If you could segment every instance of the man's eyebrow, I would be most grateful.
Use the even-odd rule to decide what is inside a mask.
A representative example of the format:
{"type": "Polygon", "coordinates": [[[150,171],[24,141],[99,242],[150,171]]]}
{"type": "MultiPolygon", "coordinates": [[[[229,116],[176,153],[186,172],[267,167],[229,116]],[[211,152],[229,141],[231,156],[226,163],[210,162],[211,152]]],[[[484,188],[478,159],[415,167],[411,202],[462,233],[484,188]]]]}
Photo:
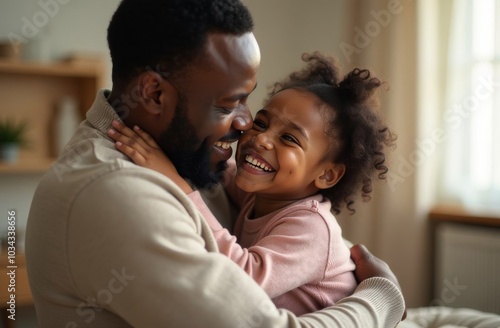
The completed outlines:
{"type": "Polygon", "coordinates": [[[256,83],[253,89],[248,93],[240,93],[232,96],[225,99],[227,101],[237,101],[246,97],[250,95],[256,88],[258,83],[256,83]]]}

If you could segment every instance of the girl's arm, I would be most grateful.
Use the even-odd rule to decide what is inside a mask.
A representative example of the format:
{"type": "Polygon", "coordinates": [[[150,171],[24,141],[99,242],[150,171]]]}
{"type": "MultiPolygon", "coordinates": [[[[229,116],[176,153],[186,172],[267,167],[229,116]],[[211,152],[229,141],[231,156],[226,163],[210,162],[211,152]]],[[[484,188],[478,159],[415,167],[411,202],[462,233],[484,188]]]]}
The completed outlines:
{"type": "Polygon", "coordinates": [[[169,178],[187,194],[194,192],[191,187],[178,173],[175,167],[169,159],[163,152],[151,136],[137,126],[134,126],[134,131],[127,127],[121,122],[114,120],[112,123],[113,128],[108,131],[108,136],[116,142],[115,147],[130,158],[138,165],[144,167],[154,170],[164,175],[169,178]]]}

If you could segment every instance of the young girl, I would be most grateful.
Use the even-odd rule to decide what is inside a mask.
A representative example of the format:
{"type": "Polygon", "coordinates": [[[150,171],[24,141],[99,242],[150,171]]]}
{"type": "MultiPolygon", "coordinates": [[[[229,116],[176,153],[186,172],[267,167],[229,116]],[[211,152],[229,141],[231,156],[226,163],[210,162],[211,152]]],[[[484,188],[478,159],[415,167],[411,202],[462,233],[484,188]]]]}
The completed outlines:
{"type": "MultiPolygon", "coordinates": [[[[352,206],[358,193],[367,201],[372,190],[372,176],[378,171],[378,179],[385,179],[386,170],[384,151],[395,139],[375,111],[374,91],[382,84],[366,70],[355,69],[339,82],[338,68],[330,58],[316,53],[302,58],[310,64],[303,70],[293,74],[284,82],[276,84],[269,101],[256,115],[252,129],[243,133],[239,141],[234,161],[230,161],[225,182],[226,191],[240,209],[232,236],[212,215],[196,192],[190,194],[211,227],[221,252],[230,258],[256,280],[270,296],[278,307],[286,308],[299,315],[327,307],[353,292],[356,286],[349,249],[343,242],[340,228],[331,212],[339,213],[343,206],[354,213],[352,206]]],[[[171,170],[171,165],[151,137],[137,127],[133,128],[140,136],[121,124],[113,124],[116,132],[110,135],[117,143],[117,148],[136,162],[179,180],[171,170]],[[137,142],[129,143],[127,138],[134,138],[137,142]]]]}

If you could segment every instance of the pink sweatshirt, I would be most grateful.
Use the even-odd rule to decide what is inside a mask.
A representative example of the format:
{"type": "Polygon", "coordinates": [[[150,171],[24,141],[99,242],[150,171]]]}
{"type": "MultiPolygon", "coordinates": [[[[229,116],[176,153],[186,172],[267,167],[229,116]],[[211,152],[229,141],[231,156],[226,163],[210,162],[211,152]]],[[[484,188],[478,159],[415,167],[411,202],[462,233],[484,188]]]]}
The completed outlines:
{"type": "MultiPolygon", "coordinates": [[[[315,311],[334,304],[340,299],[352,294],[356,287],[356,281],[352,271],[356,268],[350,258],[350,251],[343,241],[341,234],[341,229],[332,213],[330,201],[319,194],[296,202],[282,209],[259,218],[251,219],[254,201],[254,196],[246,193],[236,187],[233,180],[229,182],[225,189],[242,210],[235,223],[235,236],[221,226],[203,202],[197,192],[189,195],[209,224],[215,236],[220,252],[229,257],[244,270],[270,295],[277,307],[287,309],[299,315],[315,311]]],[[[233,162],[228,170],[229,176],[234,177],[235,168],[233,162]]]]}

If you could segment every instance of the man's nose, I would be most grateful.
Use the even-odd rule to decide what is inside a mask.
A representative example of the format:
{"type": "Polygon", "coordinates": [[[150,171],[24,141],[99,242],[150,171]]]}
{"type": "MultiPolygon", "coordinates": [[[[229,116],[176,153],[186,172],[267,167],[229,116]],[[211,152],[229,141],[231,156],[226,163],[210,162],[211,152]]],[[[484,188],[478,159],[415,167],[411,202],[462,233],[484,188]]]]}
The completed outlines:
{"type": "Polygon", "coordinates": [[[232,127],[237,130],[241,131],[245,131],[249,130],[252,126],[252,117],[249,108],[246,106],[242,106],[242,108],[237,109],[237,112],[232,122],[232,127]]]}

